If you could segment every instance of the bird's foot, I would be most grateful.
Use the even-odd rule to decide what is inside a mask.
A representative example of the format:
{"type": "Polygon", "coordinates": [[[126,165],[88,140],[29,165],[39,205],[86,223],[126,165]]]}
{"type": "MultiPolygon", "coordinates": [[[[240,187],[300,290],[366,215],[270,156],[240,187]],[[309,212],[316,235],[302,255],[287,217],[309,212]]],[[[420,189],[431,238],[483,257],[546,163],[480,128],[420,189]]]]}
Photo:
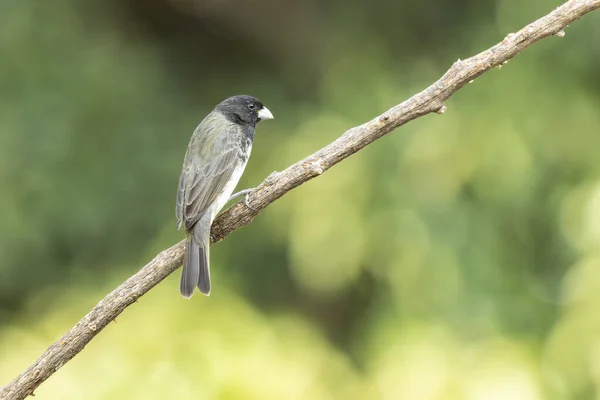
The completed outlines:
{"type": "Polygon", "coordinates": [[[251,210],[256,212],[257,210],[251,207],[248,202],[249,194],[255,190],[257,188],[249,188],[243,190],[236,193],[231,196],[230,197],[228,201],[230,201],[241,196],[244,196],[244,205],[251,210]]]}
{"type": "Polygon", "coordinates": [[[248,198],[249,198],[249,194],[245,194],[244,197],[244,203],[246,207],[252,211],[257,212],[259,211],[249,205],[248,198]]]}
{"type": "Polygon", "coordinates": [[[245,196],[245,203],[247,203],[247,198],[249,194],[250,193],[256,189],[254,188],[249,188],[240,191],[230,196],[228,200],[229,201],[233,200],[241,196],[245,196]]]}

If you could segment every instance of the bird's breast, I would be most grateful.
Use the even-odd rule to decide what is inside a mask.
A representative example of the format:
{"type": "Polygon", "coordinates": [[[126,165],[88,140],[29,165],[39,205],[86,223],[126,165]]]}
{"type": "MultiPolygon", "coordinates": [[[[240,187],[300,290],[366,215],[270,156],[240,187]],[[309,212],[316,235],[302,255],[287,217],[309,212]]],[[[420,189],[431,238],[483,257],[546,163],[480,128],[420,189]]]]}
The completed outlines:
{"type": "Polygon", "coordinates": [[[228,182],[225,186],[222,193],[215,202],[215,205],[212,212],[213,214],[213,219],[218,213],[225,205],[236,187],[246,167],[248,159],[250,155],[252,147],[251,141],[247,146],[244,151],[238,152],[239,162],[233,171],[231,177],[228,182]]]}

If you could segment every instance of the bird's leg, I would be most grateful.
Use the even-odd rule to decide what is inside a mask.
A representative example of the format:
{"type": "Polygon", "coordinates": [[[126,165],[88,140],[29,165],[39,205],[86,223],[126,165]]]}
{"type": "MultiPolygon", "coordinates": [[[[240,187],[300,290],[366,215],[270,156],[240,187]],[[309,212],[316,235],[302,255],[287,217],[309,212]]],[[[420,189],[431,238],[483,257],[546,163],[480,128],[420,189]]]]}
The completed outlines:
{"type": "Polygon", "coordinates": [[[248,199],[249,193],[250,193],[256,189],[254,188],[249,188],[240,191],[230,196],[231,197],[227,200],[230,201],[240,196],[244,196],[244,204],[250,209],[254,211],[256,211],[251,207],[250,207],[248,203],[248,199]]]}
{"type": "Polygon", "coordinates": [[[254,190],[256,188],[247,188],[249,189],[245,189],[231,195],[228,200],[229,201],[233,200],[241,196],[245,196],[246,197],[245,202],[246,204],[248,194],[254,190]]]}

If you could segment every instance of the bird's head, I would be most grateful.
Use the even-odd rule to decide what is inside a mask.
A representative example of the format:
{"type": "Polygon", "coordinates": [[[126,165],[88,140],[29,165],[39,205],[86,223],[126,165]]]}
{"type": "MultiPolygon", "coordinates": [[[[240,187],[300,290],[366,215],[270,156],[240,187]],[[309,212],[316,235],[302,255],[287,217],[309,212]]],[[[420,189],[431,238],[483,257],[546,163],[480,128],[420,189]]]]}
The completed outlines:
{"type": "Polygon", "coordinates": [[[238,95],[226,99],[216,106],[215,109],[223,114],[230,121],[240,125],[251,126],[255,126],[257,122],[267,119],[274,119],[273,115],[268,108],[265,107],[261,101],[253,97],[245,95],[238,95]]]}

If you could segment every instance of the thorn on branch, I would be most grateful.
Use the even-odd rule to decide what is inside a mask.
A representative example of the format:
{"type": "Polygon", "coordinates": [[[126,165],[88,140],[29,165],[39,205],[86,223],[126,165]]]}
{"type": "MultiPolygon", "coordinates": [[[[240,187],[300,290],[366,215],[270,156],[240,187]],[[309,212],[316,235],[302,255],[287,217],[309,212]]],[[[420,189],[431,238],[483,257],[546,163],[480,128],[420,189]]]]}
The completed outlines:
{"type": "Polygon", "coordinates": [[[556,36],[560,38],[564,37],[565,36],[565,32],[562,28],[561,30],[554,34],[554,36],[556,36]]]}
{"type": "Polygon", "coordinates": [[[439,108],[439,109],[435,111],[437,114],[441,114],[440,115],[445,113],[447,109],[447,108],[444,104],[443,106],[439,108]]]}

